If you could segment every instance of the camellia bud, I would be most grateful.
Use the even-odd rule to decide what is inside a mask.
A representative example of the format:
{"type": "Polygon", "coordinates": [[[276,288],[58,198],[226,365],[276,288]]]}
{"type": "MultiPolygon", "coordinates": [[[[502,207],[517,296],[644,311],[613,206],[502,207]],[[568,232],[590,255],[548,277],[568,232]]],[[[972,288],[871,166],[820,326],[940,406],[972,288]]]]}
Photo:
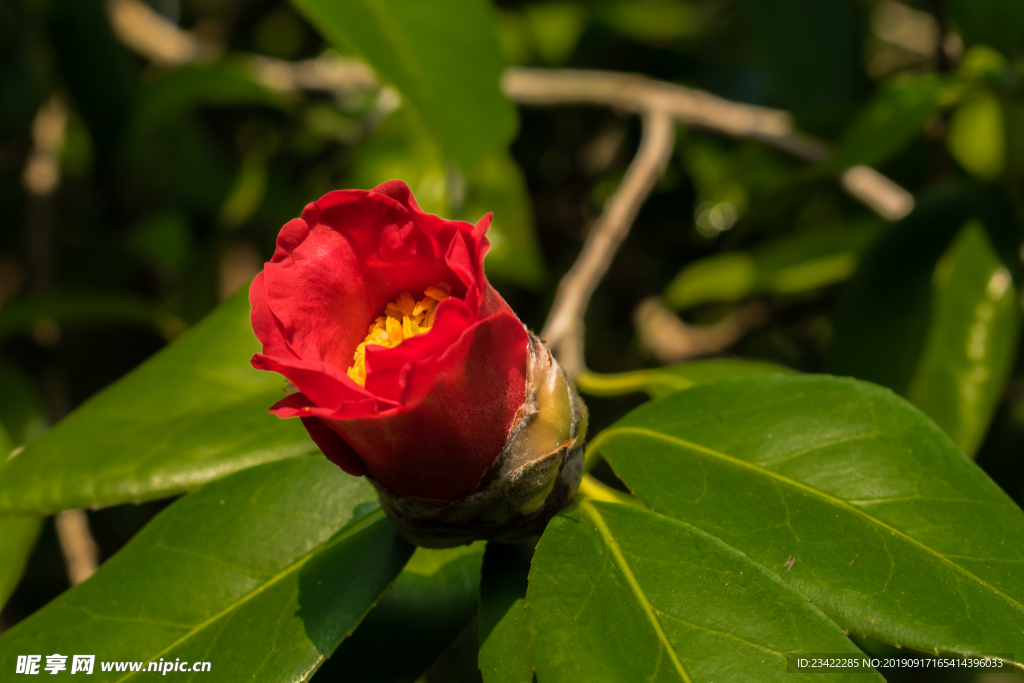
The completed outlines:
{"type": "Polygon", "coordinates": [[[578,488],[583,472],[583,445],[586,427],[586,408],[559,365],[535,335],[530,334],[527,361],[526,399],[521,407],[505,444],[472,494],[452,501],[440,501],[416,497],[397,497],[375,482],[382,506],[403,537],[415,544],[428,547],[447,547],[484,539],[512,542],[540,534],[551,517],[568,504],[578,488]]]}
{"type": "Polygon", "coordinates": [[[551,517],[572,499],[582,475],[582,453],[586,410],[567,377],[541,342],[529,333],[483,275],[490,214],[475,225],[442,219],[419,210],[406,184],[394,180],[369,191],[335,191],[306,207],[302,216],[281,228],[275,254],[249,288],[252,326],[264,349],[252,359],[254,367],[283,374],[294,390],[270,409],[280,417],[299,417],[319,449],[346,472],[372,480],[385,510],[403,537],[421,546],[446,547],[485,538],[512,542],[540,532],[551,517]]]}

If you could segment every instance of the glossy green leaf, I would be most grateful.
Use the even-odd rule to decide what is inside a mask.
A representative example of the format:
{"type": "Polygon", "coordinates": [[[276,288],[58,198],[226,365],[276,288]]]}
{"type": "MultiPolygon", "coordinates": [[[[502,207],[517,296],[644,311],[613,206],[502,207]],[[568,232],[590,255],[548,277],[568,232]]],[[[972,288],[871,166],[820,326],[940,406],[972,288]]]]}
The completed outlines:
{"type": "Polygon", "coordinates": [[[934,75],[928,75],[896,83],[881,90],[867,103],[845,130],[831,159],[827,162],[829,167],[840,170],[859,164],[874,165],[885,162],[901,151],[918,135],[922,132],[927,121],[944,108],[953,104],[959,92],[959,87],[934,75]]]}
{"type": "Polygon", "coordinates": [[[536,239],[529,194],[521,171],[506,151],[489,154],[465,180],[465,203],[457,213],[452,201],[453,178],[442,151],[408,108],[402,107],[393,113],[354,151],[351,171],[346,180],[348,187],[366,189],[393,179],[402,179],[410,186],[421,210],[448,218],[462,218],[474,223],[489,212],[494,215],[487,235],[492,245],[486,256],[485,267],[488,277],[533,289],[544,284],[547,275],[536,239]]]}
{"type": "Polygon", "coordinates": [[[795,372],[784,366],[768,363],[738,359],[711,359],[615,374],[603,374],[586,371],[576,377],[577,388],[585,394],[599,396],[613,396],[642,391],[655,398],[703,384],[741,377],[788,374],[795,372]]]}
{"type": "Polygon", "coordinates": [[[984,93],[970,98],[957,108],[950,121],[946,139],[948,150],[965,169],[982,179],[991,180],[1000,176],[1006,163],[1006,137],[1003,114],[999,100],[992,94],[984,93]]]}
{"type": "Polygon", "coordinates": [[[985,434],[1004,384],[1012,368],[1020,330],[1020,306],[1011,275],[1002,264],[979,222],[970,221],[938,265],[935,273],[932,317],[922,357],[906,396],[933,419],[965,453],[973,456],[985,434]]]}
{"type": "Polygon", "coordinates": [[[7,465],[0,480],[0,513],[49,512],[72,508],[108,505],[163,497],[199,487],[206,482],[264,462],[315,452],[315,447],[298,420],[280,420],[266,412],[283,394],[284,380],[274,374],[256,371],[248,364],[252,354],[260,349],[249,324],[247,292],[242,290],[184,336],[90,400],[27,447],[7,465]]]}
{"type": "Polygon", "coordinates": [[[490,542],[485,553],[480,588],[479,649],[478,664],[485,683],[533,683],[533,669],[529,638],[529,629],[525,604],[531,558],[527,547],[490,542]]]}
{"type": "MultiPolygon", "coordinates": [[[[861,653],[837,626],[796,591],[732,547],[694,527],[645,510],[608,503],[585,501],[552,520],[539,543],[531,570],[527,604],[531,641],[539,683],[590,681],[700,682],[725,680],[784,681],[797,680],[801,675],[787,672],[787,653],[797,652],[861,653]]],[[[810,680],[883,680],[877,672],[847,671],[829,676],[805,675],[810,680]]]]}
{"type": "Polygon", "coordinates": [[[499,83],[502,64],[493,8],[484,0],[448,0],[426,3],[415,0],[293,0],[295,4],[328,39],[341,46],[352,45],[386,78],[392,82],[418,111],[427,126],[464,171],[469,172],[487,155],[496,151],[512,138],[516,125],[515,112],[500,91],[499,83]]]}
{"type": "MultiPolygon", "coordinates": [[[[12,451],[37,435],[45,426],[45,419],[39,398],[25,377],[15,369],[0,367],[0,482],[3,478],[5,466],[12,451]]],[[[4,605],[19,583],[42,527],[42,518],[34,516],[0,516],[0,609],[4,605]]]]}
{"type": "Polygon", "coordinates": [[[344,681],[348,683],[412,683],[431,667],[445,649],[455,641],[476,612],[484,547],[483,541],[472,545],[442,550],[418,548],[397,580],[352,636],[345,640],[319,671],[315,681],[344,681]]]}
{"type": "Polygon", "coordinates": [[[35,516],[0,516],[0,609],[13,592],[21,578],[42,526],[42,518],[35,516]]]}
{"type": "Polygon", "coordinates": [[[153,673],[102,672],[102,661],[209,661],[216,681],[306,680],[387,590],[413,551],[402,541],[377,505],[372,487],[365,480],[351,477],[320,456],[267,464],[235,474],[180,500],[159,515],[89,580],[75,587],[0,637],[0,670],[13,672],[18,654],[96,654],[94,681],[140,681],[153,673]]]}
{"type": "Polygon", "coordinates": [[[878,222],[872,222],[847,228],[833,228],[783,237],[763,247],[747,252],[725,252],[690,263],[670,282],[663,295],[665,304],[675,310],[682,310],[704,303],[738,300],[760,294],[783,295],[813,290],[845,280],[854,272],[862,253],[868,249],[878,236],[882,227],[878,222]]]}
{"type": "Polygon", "coordinates": [[[643,405],[596,437],[590,446],[601,451],[616,473],[644,503],[659,512],[712,533],[778,575],[848,631],[929,652],[1024,653],[1024,513],[922,413],[887,390],[866,383],[823,376],[742,378],[699,387],[643,405]]]}

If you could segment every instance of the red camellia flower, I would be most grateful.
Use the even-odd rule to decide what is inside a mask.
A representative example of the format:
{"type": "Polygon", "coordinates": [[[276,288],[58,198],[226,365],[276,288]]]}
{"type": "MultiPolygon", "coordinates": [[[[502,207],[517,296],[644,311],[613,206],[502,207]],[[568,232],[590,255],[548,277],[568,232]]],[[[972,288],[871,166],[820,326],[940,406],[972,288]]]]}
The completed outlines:
{"type": "MultiPolygon", "coordinates": [[[[280,373],[297,389],[270,409],[281,418],[299,417],[324,455],[351,475],[366,475],[376,484],[389,515],[433,527],[438,516],[452,519],[462,530],[449,535],[463,542],[471,536],[485,536],[515,519],[494,509],[498,489],[508,489],[507,475],[522,480],[525,465],[557,460],[558,471],[552,476],[551,462],[535,485],[547,486],[572,474],[567,501],[579,480],[575,465],[562,471],[581,445],[579,400],[557,365],[486,280],[483,269],[490,213],[476,225],[442,219],[419,210],[406,183],[394,180],[369,191],[338,191],[327,194],[280,230],[275,255],[250,285],[251,322],[264,350],[251,361],[256,368],[280,373]]],[[[521,508],[526,492],[535,497],[544,491],[519,491],[516,504],[521,508]]],[[[535,512],[528,507],[517,512],[520,522],[535,512]]]]}

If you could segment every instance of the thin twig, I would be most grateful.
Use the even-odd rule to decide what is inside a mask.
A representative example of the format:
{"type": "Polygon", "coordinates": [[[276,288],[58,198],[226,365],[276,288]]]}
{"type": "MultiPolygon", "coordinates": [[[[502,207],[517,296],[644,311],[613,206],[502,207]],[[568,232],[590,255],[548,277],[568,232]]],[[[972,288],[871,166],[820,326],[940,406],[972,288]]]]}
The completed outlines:
{"type": "Polygon", "coordinates": [[[90,532],[86,513],[82,510],[67,510],[57,514],[54,519],[56,529],[61,548],[65,559],[69,581],[73,585],[80,583],[90,577],[97,570],[99,550],[90,532]]]}
{"type": "Polygon", "coordinates": [[[117,37],[130,48],[143,55],[156,64],[167,66],[175,66],[200,61],[207,61],[215,58],[223,51],[223,47],[180,28],[140,0],[108,0],[106,7],[108,16],[117,37]]]}
{"type": "Polygon", "coordinates": [[[652,109],[643,115],[643,133],[638,151],[617,190],[608,200],[604,211],[588,236],[578,259],[559,284],[555,300],[542,333],[546,342],[556,353],[567,373],[572,377],[584,367],[582,338],[583,334],[583,314],[596,287],[607,271],[616,252],[627,235],[640,207],[665,169],[672,153],[675,123],[670,113],[663,109],[652,109]]]}
{"type": "Polygon", "coordinates": [[[22,178],[25,187],[34,197],[47,198],[53,194],[60,182],[60,153],[63,148],[68,114],[67,107],[62,96],[55,94],[44,103],[37,112],[32,124],[32,149],[27,159],[22,178]]]}
{"type": "MultiPolygon", "coordinates": [[[[163,66],[178,66],[215,59],[224,52],[224,47],[202,37],[194,32],[182,29],[158,13],[141,0],[107,0],[107,13],[116,35],[126,45],[155,64],[163,66]]],[[[380,84],[373,70],[361,61],[343,57],[334,53],[326,53],[319,58],[291,62],[255,54],[245,55],[256,79],[268,88],[285,92],[302,89],[340,92],[378,88],[380,84]]]]}
{"type": "MultiPolygon", "coordinates": [[[[818,162],[827,158],[830,149],[822,143],[795,131],[789,112],[729,101],[706,92],[655,80],[639,75],[598,71],[510,68],[506,70],[501,84],[509,98],[520,103],[541,105],[591,103],[611,106],[638,113],[662,109],[683,124],[714,130],[735,137],[758,139],[808,162],[818,162]]],[[[132,49],[159,65],[170,66],[209,60],[223,52],[221,47],[173,24],[140,0],[108,0],[108,14],[119,38],[132,49]]],[[[247,55],[255,78],[269,88],[284,91],[305,89],[343,92],[380,87],[375,74],[365,63],[327,53],[320,58],[290,62],[258,55],[247,55]]],[[[913,208],[913,196],[871,168],[857,167],[841,175],[841,184],[848,192],[888,220],[899,220],[913,208]]]]}
{"type": "Polygon", "coordinates": [[[888,178],[872,168],[864,165],[858,165],[845,170],[840,177],[840,183],[847,193],[873,210],[884,219],[891,221],[898,221],[910,213],[914,206],[914,199],[911,194],[888,178]]]}
{"type": "Polygon", "coordinates": [[[53,259],[54,236],[56,224],[54,198],[61,180],[60,154],[64,144],[68,112],[64,98],[58,94],[52,94],[37,111],[32,124],[32,148],[26,160],[22,175],[22,182],[29,195],[27,218],[28,225],[26,246],[32,285],[36,290],[46,290],[53,285],[53,259]]]}
{"type": "MultiPolygon", "coordinates": [[[[29,250],[37,280],[34,284],[38,290],[52,286],[52,245],[53,221],[52,200],[60,182],[59,154],[64,140],[68,115],[67,108],[62,97],[53,94],[40,108],[33,122],[32,131],[33,146],[23,172],[23,182],[33,201],[33,210],[30,214],[30,235],[29,250]]],[[[72,585],[82,582],[96,570],[98,549],[90,533],[85,513],[80,510],[60,512],[55,518],[56,530],[66,562],[68,577],[72,585]]],[[[63,393],[59,389],[55,392],[59,400],[51,402],[51,415],[55,420],[68,410],[60,398],[63,393]]]]}
{"type": "MultiPolygon", "coordinates": [[[[641,113],[645,118],[645,138],[650,131],[653,112],[687,125],[714,130],[735,137],[760,140],[808,162],[821,162],[831,153],[827,145],[795,131],[788,112],[728,101],[708,93],[631,74],[591,71],[514,68],[506,69],[501,85],[509,98],[522,104],[545,105],[591,103],[641,113]]],[[[644,178],[648,182],[628,184],[638,169],[663,171],[667,156],[656,166],[646,161],[643,143],[619,189],[610,201],[575,264],[562,281],[542,335],[571,377],[584,369],[583,316],[592,293],[606,270],[658,175],[644,178]]],[[[909,193],[870,167],[856,166],[841,173],[840,184],[850,194],[888,220],[899,220],[911,211],[915,202],[909,193]]],[[[747,328],[738,318],[708,329],[685,325],[672,313],[676,325],[667,325],[657,338],[659,355],[684,357],[719,352],[747,328]]],[[[671,154],[671,136],[664,154],[671,154]]],[[[662,122],[667,130],[672,131],[671,122],[662,122]]]]}
{"type": "MultiPolygon", "coordinates": [[[[522,104],[544,105],[589,103],[610,106],[639,113],[657,108],[669,112],[679,123],[717,131],[733,137],[757,139],[807,162],[820,162],[828,157],[830,150],[826,144],[795,131],[790,114],[784,111],[730,101],[700,90],[654,80],[641,75],[596,71],[539,69],[513,67],[505,71],[502,82],[503,89],[510,98],[522,104]]],[[[913,196],[873,169],[859,165],[842,174],[839,182],[849,193],[888,220],[899,220],[913,209],[913,196]]]]}
{"type": "Polygon", "coordinates": [[[371,68],[359,60],[344,57],[332,52],[328,52],[318,58],[291,62],[253,54],[248,57],[250,66],[257,79],[264,85],[272,89],[286,92],[300,90],[319,90],[340,93],[361,90],[372,90],[380,87],[379,81],[371,68]]]}
{"type": "Polygon", "coordinates": [[[739,340],[751,329],[761,326],[768,320],[769,312],[767,305],[759,301],[750,302],[717,322],[703,325],[690,325],[682,320],[664,305],[659,297],[652,297],[641,302],[634,311],[634,320],[641,346],[662,364],[678,363],[690,359],[719,353],[739,340]]]}
{"type": "Polygon", "coordinates": [[[665,111],[681,123],[714,130],[735,137],[760,139],[806,160],[823,160],[828,154],[827,146],[813,139],[795,132],[789,112],[752,105],[732,102],[703,91],[651,79],[643,75],[605,71],[512,67],[505,70],[502,79],[503,90],[509,98],[521,104],[546,105],[587,103],[614,107],[624,110],[639,113],[656,109],[665,111]]]}

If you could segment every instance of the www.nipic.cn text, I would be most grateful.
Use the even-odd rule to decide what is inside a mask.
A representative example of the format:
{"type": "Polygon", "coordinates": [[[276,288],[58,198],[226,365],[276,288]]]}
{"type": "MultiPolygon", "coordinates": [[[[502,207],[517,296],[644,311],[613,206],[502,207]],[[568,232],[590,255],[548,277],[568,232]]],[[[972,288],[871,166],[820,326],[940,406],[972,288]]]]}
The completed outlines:
{"type": "MultiPolygon", "coordinates": [[[[37,675],[41,673],[54,675],[65,672],[72,674],[93,674],[96,666],[96,655],[69,655],[53,654],[48,656],[38,655],[18,655],[15,674],[37,675]]],[[[207,661],[181,661],[179,657],[172,661],[161,659],[154,661],[99,661],[99,672],[138,672],[159,673],[163,675],[177,672],[200,673],[211,671],[211,663],[207,661]]]]}

